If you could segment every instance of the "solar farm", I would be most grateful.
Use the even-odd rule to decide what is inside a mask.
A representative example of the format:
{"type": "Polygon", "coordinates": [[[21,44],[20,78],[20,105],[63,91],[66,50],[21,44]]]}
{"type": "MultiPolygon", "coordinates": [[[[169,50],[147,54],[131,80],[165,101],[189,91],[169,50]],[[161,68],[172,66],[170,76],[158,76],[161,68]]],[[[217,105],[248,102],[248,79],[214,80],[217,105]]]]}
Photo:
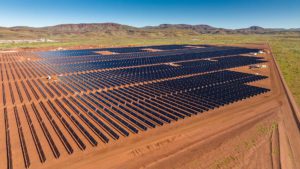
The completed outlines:
{"type": "MultiPolygon", "coordinates": [[[[129,169],[146,164],[148,159],[156,159],[150,155],[156,153],[157,158],[161,158],[163,153],[171,152],[171,148],[166,150],[163,145],[171,147],[173,143],[184,146],[184,140],[192,140],[197,138],[181,131],[189,125],[204,124],[203,120],[211,119],[215,116],[230,117],[231,119],[261,116],[263,111],[255,111],[255,116],[250,113],[241,114],[244,110],[234,111],[253,103],[258,104],[255,108],[259,109],[263,100],[273,100],[277,91],[275,82],[276,77],[270,68],[274,64],[271,57],[265,49],[250,47],[199,45],[165,45],[155,46],[69,50],[4,53],[0,54],[0,145],[0,168],[57,168],[57,166],[67,166],[75,168],[87,163],[92,169],[104,165],[108,168],[120,168],[126,161],[129,169]],[[102,158],[94,159],[96,153],[101,156],[110,155],[111,159],[102,158]],[[266,66],[266,68],[249,69],[252,65],[266,66]],[[144,159],[137,163],[129,162],[134,159],[144,159]],[[152,143],[146,142],[147,138],[153,138],[152,143]],[[176,143],[177,138],[173,135],[180,137],[180,143],[176,143]],[[167,143],[163,141],[157,141],[167,137],[167,143]],[[82,157],[95,160],[86,161],[82,157]],[[184,133],[179,136],[173,132],[184,133]]],[[[229,123],[224,120],[224,124],[219,122],[215,128],[224,127],[229,123]]],[[[157,168],[154,163],[148,167],[157,168]]]]}

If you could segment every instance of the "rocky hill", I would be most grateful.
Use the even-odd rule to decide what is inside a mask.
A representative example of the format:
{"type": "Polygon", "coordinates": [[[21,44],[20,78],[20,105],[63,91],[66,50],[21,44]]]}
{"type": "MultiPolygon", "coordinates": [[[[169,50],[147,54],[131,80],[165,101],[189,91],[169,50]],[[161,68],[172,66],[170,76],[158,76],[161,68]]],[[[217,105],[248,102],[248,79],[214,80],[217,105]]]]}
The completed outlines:
{"type": "Polygon", "coordinates": [[[142,37],[168,37],[205,34],[272,34],[288,32],[300,32],[300,28],[292,29],[268,29],[257,26],[252,26],[248,28],[238,29],[230,29],[218,28],[207,25],[199,25],[177,24],[163,24],[156,26],[148,26],[140,28],[114,23],[92,23],[90,24],[64,24],[52,26],[38,28],[21,26],[15,27],[0,27],[0,39],[10,39],[51,38],[61,38],[74,36],[97,37],[101,36],[142,37]]]}

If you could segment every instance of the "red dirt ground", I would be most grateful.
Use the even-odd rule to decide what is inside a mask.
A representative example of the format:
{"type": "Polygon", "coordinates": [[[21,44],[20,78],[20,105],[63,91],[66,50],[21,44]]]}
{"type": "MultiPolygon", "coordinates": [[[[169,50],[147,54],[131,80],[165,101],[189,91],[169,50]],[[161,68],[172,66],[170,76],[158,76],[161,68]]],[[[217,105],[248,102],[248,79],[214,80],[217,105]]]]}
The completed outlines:
{"type": "MultiPolygon", "coordinates": [[[[268,61],[264,69],[250,69],[246,66],[232,69],[238,71],[269,76],[268,79],[251,83],[252,85],[269,88],[271,92],[229,105],[195,116],[128,137],[123,137],[116,142],[112,142],[108,144],[102,144],[95,147],[88,146],[84,152],[76,148],[76,144],[69,135],[65,135],[76,152],[70,155],[62,151],[60,157],[56,159],[48,153],[46,163],[41,163],[32,139],[25,139],[31,162],[30,168],[49,169],[56,169],[60,168],[69,169],[85,168],[89,169],[110,168],[180,168],[250,168],[278,168],[295,169],[300,168],[300,135],[298,125],[300,117],[299,112],[282,78],[271,52],[259,55],[268,61]]],[[[11,99],[8,99],[8,116],[11,145],[20,145],[19,137],[17,125],[11,99]]],[[[7,168],[7,153],[5,124],[0,122],[0,169],[7,168]]],[[[24,168],[23,158],[18,158],[22,152],[21,146],[13,146],[11,152],[13,159],[13,168],[24,168]]],[[[17,101],[14,105],[18,108],[21,124],[27,124],[23,128],[24,135],[30,135],[30,131],[26,121],[25,113],[21,113],[21,104],[17,101]]],[[[271,51],[268,45],[246,44],[240,46],[251,48],[259,48],[271,51]]],[[[54,134],[55,130],[49,130],[55,143],[59,143],[59,138],[54,134]]],[[[4,119],[3,106],[1,105],[0,119],[4,119]]],[[[39,123],[36,118],[32,118],[32,122],[36,127],[39,123]]],[[[45,152],[51,152],[50,146],[43,146],[45,152]]],[[[38,106],[38,101],[26,101],[27,105],[33,103],[38,106]]],[[[15,86],[13,90],[14,98],[18,98],[15,86]]],[[[47,93],[47,99],[41,99],[42,101],[53,100],[47,93]]],[[[63,144],[56,144],[58,149],[64,149],[63,144]]],[[[33,116],[32,108],[28,105],[29,114],[33,116]]],[[[37,129],[37,135],[43,135],[42,130],[37,129]]],[[[42,143],[47,143],[46,138],[40,137],[42,143]]],[[[22,86],[21,81],[16,81],[17,85],[22,86]]],[[[27,58],[38,59],[35,55],[27,58]]],[[[21,92],[25,100],[26,92],[21,92]]],[[[47,120],[45,124],[49,128],[50,124],[47,120]]],[[[10,90],[6,87],[6,93],[9,94],[10,90]]],[[[59,128],[63,128],[62,124],[58,123],[59,128]]],[[[31,98],[35,97],[30,90],[31,98]]],[[[51,111],[50,106],[46,105],[47,109],[51,111]]],[[[42,109],[37,106],[39,113],[42,109]]],[[[46,119],[45,113],[41,118],[46,119]]],[[[4,102],[1,97],[0,102],[4,102]]],[[[28,84],[24,84],[28,88],[28,84]]],[[[36,86],[32,85],[37,90],[36,86]]]]}

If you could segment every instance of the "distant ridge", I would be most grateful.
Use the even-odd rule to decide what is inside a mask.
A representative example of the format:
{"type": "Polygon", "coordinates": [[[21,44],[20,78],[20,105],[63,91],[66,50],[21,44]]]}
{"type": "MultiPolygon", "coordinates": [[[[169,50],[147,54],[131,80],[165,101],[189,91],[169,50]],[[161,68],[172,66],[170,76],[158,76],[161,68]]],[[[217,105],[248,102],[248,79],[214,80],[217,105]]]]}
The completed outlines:
{"type": "Polygon", "coordinates": [[[283,32],[288,31],[300,31],[300,28],[291,29],[271,28],[265,28],[257,26],[251,26],[247,28],[235,29],[230,29],[211,27],[213,26],[203,24],[199,25],[178,24],[177,24],[162,24],[158,26],[151,26],[145,27],[143,28],[158,29],[179,29],[192,30],[198,33],[207,34],[227,34],[225,33],[234,34],[239,33],[243,34],[247,34],[251,33],[256,34],[273,33],[283,31],[283,32]]]}
{"type": "Polygon", "coordinates": [[[114,23],[92,23],[90,24],[64,24],[46,27],[40,28],[41,29],[50,31],[67,32],[92,32],[105,31],[109,30],[111,31],[130,30],[136,30],[137,28],[125,25],[118,24],[114,23]]]}
{"type": "Polygon", "coordinates": [[[53,26],[41,27],[38,28],[34,27],[21,26],[11,27],[0,27],[0,39],[33,38],[61,37],[77,35],[88,37],[99,37],[103,36],[136,37],[171,37],[191,35],[208,34],[275,34],[289,32],[300,32],[300,28],[287,29],[275,28],[265,28],[257,26],[252,26],[248,28],[236,29],[232,29],[218,28],[208,25],[202,24],[198,25],[178,24],[163,24],[156,26],[148,26],[140,28],[116,23],[83,23],[79,24],[62,24],[53,26]]]}

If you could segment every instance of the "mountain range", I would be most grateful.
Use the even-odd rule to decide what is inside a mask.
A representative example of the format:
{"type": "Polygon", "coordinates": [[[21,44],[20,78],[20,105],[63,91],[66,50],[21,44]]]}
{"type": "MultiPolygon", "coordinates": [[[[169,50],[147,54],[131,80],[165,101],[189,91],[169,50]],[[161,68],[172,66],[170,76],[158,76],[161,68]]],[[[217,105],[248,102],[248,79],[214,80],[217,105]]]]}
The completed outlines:
{"type": "Polygon", "coordinates": [[[10,27],[0,27],[0,39],[14,39],[47,38],[60,38],[76,36],[83,36],[87,37],[104,36],[108,37],[110,36],[119,37],[117,36],[128,37],[154,37],[158,36],[161,37],[190,35],[209,34],[283,34],[289,32],[300,32],[300,28],[289,29],[275,28],[265,28],[257,26],[252,26],[248,28],[237,29],[233,29],[217,28],[212,26],[206,25],[199,25],[177,24],[163,24],[156,26],[136,27],[114,23],[90,23],[88,24],[64,24],[52,26],[42,27],[28,27],[24,26],[10,27]]]}

